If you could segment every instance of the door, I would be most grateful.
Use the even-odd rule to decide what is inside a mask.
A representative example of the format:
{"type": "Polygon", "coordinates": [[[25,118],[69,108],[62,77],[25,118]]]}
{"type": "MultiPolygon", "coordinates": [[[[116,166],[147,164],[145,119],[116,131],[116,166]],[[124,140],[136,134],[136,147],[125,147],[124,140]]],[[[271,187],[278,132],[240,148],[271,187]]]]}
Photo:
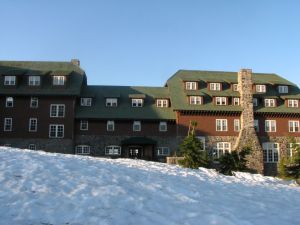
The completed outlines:
{"type": "Polygon", "coordinates": [[[129,158],[136,159],[141,159],[142,157],[142,147],[129,147],[129,158]]]}

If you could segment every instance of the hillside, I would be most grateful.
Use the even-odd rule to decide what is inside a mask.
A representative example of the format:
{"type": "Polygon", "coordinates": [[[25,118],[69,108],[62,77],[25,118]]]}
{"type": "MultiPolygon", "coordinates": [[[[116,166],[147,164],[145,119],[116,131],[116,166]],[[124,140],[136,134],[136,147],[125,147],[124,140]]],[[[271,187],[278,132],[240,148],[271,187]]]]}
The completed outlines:
{"type": "Polygon", "coordinates": [[[276,178],[266,177],[244,173],[237,173],[235,177],[229,177],[217,174],[214,170],[201,169],[197,170],[184,169],[166,164],[136,160],[123,159],[113,160],[88,157],[47,153],[0,147],[0,224],[7,225],[51,224],[55,225],[112,224],[132,224],[136,225],[147,224],[236,224],[240,225],[261,224],[300,224],[300,219],[298,215],[300,211],[300,188],[291,182],[286,182],[276,178]]]}

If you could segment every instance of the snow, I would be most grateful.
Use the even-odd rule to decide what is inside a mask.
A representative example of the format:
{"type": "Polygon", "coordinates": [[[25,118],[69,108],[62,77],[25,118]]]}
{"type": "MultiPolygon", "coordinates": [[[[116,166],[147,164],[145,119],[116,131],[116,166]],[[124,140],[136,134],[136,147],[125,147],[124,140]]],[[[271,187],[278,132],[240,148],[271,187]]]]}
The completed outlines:
{"type": "Polygon", "coordinates": [[[300,224],[300,219],[298,215],[300,211],[300,187],[293,182],[288,182],[275,178],[245,173],[237,173],[233,177],[221,175],[214,171],[202,168],[198,170],[184,169],[174,165],[139,160],[121,159],[114,160],[108,159],[49,153],[0,147],[0,224],[7,225],[51,224],[55,225],[112,224],[131,224],[135,225],[152,224],[236,224],[240,225],[261,224],[277,224],[281,225],[292,224],[300,224]]]}

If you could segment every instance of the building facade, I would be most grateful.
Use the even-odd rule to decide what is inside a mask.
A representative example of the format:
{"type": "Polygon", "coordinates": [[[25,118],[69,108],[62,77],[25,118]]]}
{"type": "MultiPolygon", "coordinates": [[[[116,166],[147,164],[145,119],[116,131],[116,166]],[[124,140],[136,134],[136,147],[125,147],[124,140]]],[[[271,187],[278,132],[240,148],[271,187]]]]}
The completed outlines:
{"type": "Polygon", "coordinates": [[[247,69],[236,72],[202,71],[180,70],[170,77],[163,87],[150,87],[87,85],[87,78],[85,73],[80,67],[78,59],[70,62],[18,62],[4,61],[0,62],[0,104],[2,108],[0,115],[0,145],[8,145],[21,148],[38,149],[55,152],[116,158],[121,157],[160,161],[164,162],[166,157],[175,154],[188,131],[191,121],[197,121],[196,134],[211,157],[218,158],[227,152],[238,150],[248,145],[254,150],[249,157],[249,167],[257,172],[272,175],[276,175],[278,160],[283,156],[291,156],[292,152],[291,144],[292,140],[300,144],[300,101],[300,90],[296,85],[275,74],[254,73],[247,69]]]}

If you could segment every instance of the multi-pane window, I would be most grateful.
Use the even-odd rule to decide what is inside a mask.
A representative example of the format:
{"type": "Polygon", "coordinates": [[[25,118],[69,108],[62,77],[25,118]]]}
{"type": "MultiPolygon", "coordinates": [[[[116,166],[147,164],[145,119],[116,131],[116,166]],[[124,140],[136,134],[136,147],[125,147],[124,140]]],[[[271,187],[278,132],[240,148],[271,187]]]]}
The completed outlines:
{"type": "Polygon", "coordinates": [[[143,99],[132,99],[132,107],[142,107],[143,105],[143,99]]]}
{"type": "Polygon", "coordinates": [[[227,105],[227,98],[225,97],[216,97],[216,105],[227,105]]]}
{"type": "Polygon", "coordinates": [[[288,93],[288,86],[278,86],[278,92],[281,93],[288,93]]]}
{"type": "Polygon", "coordinates": [[[29,76],[28,79],[28,85],[31,86],[39,86],[40,84],[40,76],[29,76]]]}
{"type": "Polygon", "coordinates": [[[261,93],[265,93],[266,91],[266,85],[256,85],[256,92],[261,93]]]}
{"type": "Polygon", "coordinates": [[[167,122],[160,122],[159,125],[159,131],[164,132],[168,131],[167,130],[167,122]]]}
{"type": "Polygon", "coordinates": [[[163,108],[164,107],[168,107],[169,105],[169,100],[167,99],[157,99],[156,102],[156,106],[159,107],[163,108]]]}
{"type": "Polygon", "coordinates": [[[38,98],[36,97],[31,97],[30,104],[30,108],[38,108],[38,98]]]}
{"type": "Polygon", "coordinates": [[[157,155],[160,156],[165,156],[169,155],[170,152],[168,147],[157,147],[157,155]]]}
{"type": "Polygon", "coordinates": [[[238,132],[239,130],[240,132],[240,120],[238,119],[234,119],[234,131],[238,132]]]}
{"type": "Polygon", "coordinates": [[[190,96],[189,98],[190,102],[188,102],[192,105],[201,105],[202,103],[202,97],[200,96],[190,96]]]}
{"type": "Polygon", "coordinates": [[[269,142],[265,142],[267,143],[263,143],[263,156],[264,162],[278,162],[279,158],[279,144],[277,143],[269,142]]]}
{"type": "Polygon", "coordinates": [[[141,122],[139,121],[134,121],[133,124],[133,131],[141,131],[141,122]]]}
{"type": "Polygon", "coordinates": [[[114,131],[115,127],[115,125],[114,121],[107,121],[107,131],[114,131]]]}
{"type": "Polygon", "coordinates": [[[233,85],[232,88],[233,86],[233,91],[238,91],[238,84],[233,84],[233,85]]]}
{"type": "Polygon", "coordinates": [[[299,100],[291,99],[289,99],[288,102],[288,107],[294,107],[298,108],[299,102],[299,100]]]}
{"type": "Polygon", "coordinates": [[[265,106],[266,107],[275,107],[276,105],[276,103],[275,99],[266,99],[264,100],[265,106]]]}
{"type": "Polygon", "coordinates": [[[106,107],[117,107],[118,103],[118,99],[116,98],[106,98],[106,107]]]}
{"type": "Polygon", "coordinates": [[[28,149],[32,150],[36,150],[37,149],[35,144],[29,144],[28,147],[28,149]]]}
{"type": "Polygon", "coordinates": [[[266,120],[265,123],[265,131],[268,132],[276,132],[276,120],[266,120]]]}
{"type": "Polygon", "coordinates": [[[4,79],[4,85],[16,85],[16,76],[5,76],[4,79]]]}
{"type": "Polygon", "coordinates": [[[12,131],[12,118],[4,118],[4,131],[12,131]]]}
{"type": "Polygon", "coordinates": [[[106,146],[105,149],[105,155],[121,155],[121,146],[116,146],[112,145],[110,146],[106,146]]]}
{"type": "Polygon", "coordinates": [[[90,153],[90,146],[88,145],[77,145],[75,148],[75,150],[76,154],[81,155],[89,155],[90,153]]]}
{"type": "Polygon", "coordinates": [[[81,98],[81,102],[80,105],[83,106],[91,106],[92,102],[92,98],[81,98]]]}
{"type": "Polygon", "coordinates": [[[63,104],[51,104],[50,107],[50,117],[64,117],[65,115],[65,105],[63,104]]]}
{"type": "Polygon", "coordinates": [[[300,143],[288,143],[287,150],[287,156],[290,158],[294,156],[297,152],[296,152],[300,147],[300,143]]]}
{"type": "Polygon", "coordinates": [[[254,128],[257,133],[259,130],[259,121],[258,120],[254,120],[254,128]]]}
{"type": "Polygon", "coordinates": [[[289,125],[289,132],[299,132],[299,121],[288,121],[289,125]]]}
{"type": "Polygon", "coordinates": [[[37,130],[37,118],[30,118],[29,121],[29,132],[36,132],[37,130]]]}
{"type": "Polygon", "coordinates": [[[80,120],[80,130],[84,130],[84,131],[88,130],[88,120],[80,120]]]}
{"type": "Polygon", "coordinates": [[[236,97],[234,97],[233,100],[233,105],[240,105],[240,98],[236,97]]]}
{"type": "Polygon", "coordinates": [[[221,89],[221,83],[211,83],[209,84],[210,86],[210,90],[213,91],[220,91],[221,89]]]}
{"type": "Polygon", "coordinates": [[[258,99],[257,98],[253,98],[253,106],[258,106],[258,99]]]}
{"type": "Polygon", "coordinates": [[[213,152],[213,158],[216,159],[220,158],[222,156],[226,153],[230,153],[231,151],[231,143],[227,142],[218,142],[216,146],[214,147],[213,152]]]}
{"type": "Polygon", "coordinates": [[[185,85],[185,89],[188,90],[197,90],[197,82],[186,82],[185,85]]]}
{"type": "Polygon", "coordinates": [[[58,86],[65,85],[65,76],[53,76],[53,85],[58,86]]]}
{"type": "Polygon", "coordinates": [[[49,137],[52,138],[63,138],[64,136],[64,125],[60,124],[50,124],[49,127],[49,137]]]}
{"type": "Polygon", "coordinates": [[[4,106],[9,107],[13,107],[14,105],[14,101],[13,97],[6,97],[6,105],[4,106]]]}
{"type": "Polygon", "coordinates": [[[226,131],[228,130],[227,119],[216,119],[216,131],[226,131]]]}

